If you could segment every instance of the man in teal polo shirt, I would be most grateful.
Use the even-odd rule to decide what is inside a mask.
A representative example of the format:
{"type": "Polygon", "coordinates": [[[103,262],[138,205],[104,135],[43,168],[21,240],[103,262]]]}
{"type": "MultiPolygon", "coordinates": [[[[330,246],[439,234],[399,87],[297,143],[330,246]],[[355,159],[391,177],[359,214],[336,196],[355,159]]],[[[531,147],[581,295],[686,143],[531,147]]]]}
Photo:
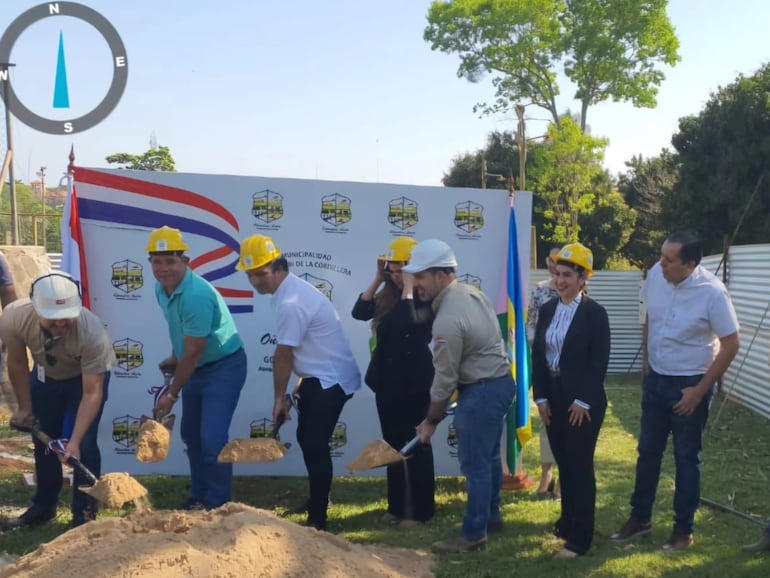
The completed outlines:
{"type": "Polygon", "coordinates": [[[228,441],[229,427],[246,377],[247,363],[242,341],[227,306],[218,291],[207,281],[189,269],[188,247],[179,230],[165,226],[152,232],[147,249],[156,283],[156,296],[169,328],[173,354],[160,363],[161,372],[174,374],[171,385],[159,396],[155,407],[156,417],[168,415],[181,395],[182,405],[181,436],[186,446],[191,472],[191,495],[181,508],[191,510],[216,508],[231,500],[232,464],[218,464],[217,457],[228,441]]]}

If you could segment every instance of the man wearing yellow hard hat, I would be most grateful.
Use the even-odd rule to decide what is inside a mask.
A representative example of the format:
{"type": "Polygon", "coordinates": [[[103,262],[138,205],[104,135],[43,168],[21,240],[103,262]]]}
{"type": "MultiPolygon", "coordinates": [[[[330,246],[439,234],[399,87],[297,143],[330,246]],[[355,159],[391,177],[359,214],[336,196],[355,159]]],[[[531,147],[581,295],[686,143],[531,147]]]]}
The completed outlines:
{"type": "Polygon", "coordinates": [[[344,405],[361,386],[360,374],[336,310],[328,299],[311,284],[289,272],[289,265],[272,238],[255,234],[242,242],[237,269],[246,273],[250,283],[260,294],[273,296],[277,317],[277,343],[273,364],[274,396],[273,420],[277,425],[288,419],[290,407],[285,404],[285,397],[292,372],[303,380],[297,402],[298,416],[297,437],[308,473],[310,496],[308,504],[308,525],[324,531],[327,527],[328,500],[333,476],[333,466],[328,443],[344,405]]]}
{"type": "Polygon", "coordinates": [[[217,463],[218,455],[228,441],[230,423],[246,378],[247,362],[242,342],[228,308],[218,291],[208,282],[189,268],[188,247],[180,230],[164,226],[151,232],[147,248],[153,273],[157,282],[155,289],[157,300],[167,321],[172,348],[172,354],[160,363],[161,372],[174,374],[169,388],[159,396],[155,410],[158,417],[169,414],[181,395],[182,409],[181,436],[186,446],[191,473],[191,494],[182,509],[213,509],[231,500],[232,464],[217,463]]]}

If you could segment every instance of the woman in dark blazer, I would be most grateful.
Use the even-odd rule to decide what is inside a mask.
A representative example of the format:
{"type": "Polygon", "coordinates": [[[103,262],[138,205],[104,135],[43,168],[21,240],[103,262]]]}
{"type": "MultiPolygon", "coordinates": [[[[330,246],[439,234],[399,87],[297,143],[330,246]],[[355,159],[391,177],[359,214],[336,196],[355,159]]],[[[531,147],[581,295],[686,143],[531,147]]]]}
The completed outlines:
{"type": "MultiPolygon", "coordinates": [[[[432,312],[431,306],[413,295],[411,275],[401,270],[407,264],[416,241],[406,237],[400,237],[391,244],[386,254],[378,259],[376,276],[371,284],[359,297],[352,311],[353,318],[364,321],[372,320],[372,331],[376,340],[364,381],[375,392],[377,408],[384,440],[392,447],[399,449],[415,436],[415,427],[425,418],[430,402],[430,392],[434,371],[429,345],[431,340],[432,312]]],[[[408,527],[431,519],[435,512],[435,484],[433,454],[431,444],[418,444],[407,461],[387,467],[388,510],[383,518],[384,523],[408,527]]]]}
{"type": "Polygon", "coordinates": [[[566,560],[586,553],[590,548],[594,531],[596,488],[594,465],[594,452],[607,405],[604,384],[610,353],[610,328],[607,314],[604,308],[583,293],[587,279],[593,275],[593,259],[591,251],[579,243],[565,245],[555,257],[557,274],[555,284],[559,296],[541,306],[532,349],[534,395],[541,418],[546,425],[548,437],[559,469],[562,490],[561,515],[555,525],[556,535],[566,541],[564,547],[555,557],[566,560]]]}

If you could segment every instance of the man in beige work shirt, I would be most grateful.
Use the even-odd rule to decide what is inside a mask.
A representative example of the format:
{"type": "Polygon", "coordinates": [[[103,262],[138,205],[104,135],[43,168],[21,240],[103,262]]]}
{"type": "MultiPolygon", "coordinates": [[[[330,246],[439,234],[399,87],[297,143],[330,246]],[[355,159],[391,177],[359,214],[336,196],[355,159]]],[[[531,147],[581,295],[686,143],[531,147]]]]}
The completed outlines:
{"type": "MultiPolygon", "coordinates": [[[[52,273],[40,277],[33,282],[30,299],[17,300],[7,307],[0,318],[0,337],[8,349],[8,375],[18,402],[18,409],[11,419],[12,426],[29,427],[37,420],[41,429],[58,442],[63,452],[60,456],[35,439],[34,451],[37,486],[32,506],[18,518],[1,523],[4,529],[20,528],[46,523],[57,515],[58,498],[62,485],[62,462],[73,456],[99,477],[101,469],[101,459],[97,443],[97,431],[106,395],[109,371],[115,364],[114,352],[103,324],[97,316],[82,306],[79,285],[64,273],[52,273]],[[27,347],[31,353],[35,363],[33,371],[28,370],[27,347]]],[[[72,527],[94,519],[97,511],[97,501],[75,488],[72,501],[72,527]]],[[[74,488],[90,484],[77,469],[74,474],[74,488]]]]}
{"type": "Polygon", "coordinates": [[[432,328],[435,375],[431,389],[431,403],[427,417],[416,429],[423,443],[429,443],[455,389],[460,394],[454,419],[460,467],[467,480],[468,502],[460,536],[433,544],[434,551],[441,553],[461,553],[485,548],[488,532],[502,529],[502,517],[500,513],[500,493],[502,482],[500,446],[504,418],[514,398],[515,386],[497,318],[489,299],[480,291],[469,285],[458,283],[455,277],[457,262],[451,247],[439,240],[431,239],[422,242],[413,251],[411,261],[403,270],[414,275],[413,285],[422,300],[431,300],[435,316],[432,328]]]}

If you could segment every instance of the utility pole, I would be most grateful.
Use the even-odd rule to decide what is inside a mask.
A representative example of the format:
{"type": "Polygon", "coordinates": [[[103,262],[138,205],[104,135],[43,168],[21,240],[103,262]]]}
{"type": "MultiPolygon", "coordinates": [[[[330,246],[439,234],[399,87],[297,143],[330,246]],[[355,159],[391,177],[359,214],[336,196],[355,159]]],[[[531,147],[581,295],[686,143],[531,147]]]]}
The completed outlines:
{"type": "Polygon", "coordinates": [[[503,182],[507,180],[505,176],[501,174],[489,173],[487,171],[487,165],[486,160],[482,158],[482,169],[481,174],[482,190],[487,188],[486,184],[489,177],[493,177],[499,182],[503,182]]]}
{"type": "Polygon", "coordinates": [[[14,150],[11,120],[11,112],[10,69],[16,64],[10,63],[0,63],[0,81],[3,81],[3,95],[5,103],[5,113],[6,133],[8,157],[7,158],[10,190],[10,202],[12,225],[12,245],[19,245],[18,208],[17,210],[16,185],[13,158],[14,150]]]}
{"type": "Polygon", "coordinates": [[[42,232],[43,246],[47,251],[47,242],[46,219],[46,199],[45,178],[46,174],[45,172],[47,167],[41,165],[40,170],[37,174],[41,180],[41,189],[42,211],[42,220],[43,234],[42,232]]]}
{"type": "Polygon", "coordinates": [[[526,176],[525,178],[527,150],[526,131],[525,121],[524,118],[525,106],[520,104],[515,106],[518,119],[518,127],[517,132],[519,152],[519,171],[520,169],[519,182],[520,190],[522,191],[526,190],[526,176]]]}

